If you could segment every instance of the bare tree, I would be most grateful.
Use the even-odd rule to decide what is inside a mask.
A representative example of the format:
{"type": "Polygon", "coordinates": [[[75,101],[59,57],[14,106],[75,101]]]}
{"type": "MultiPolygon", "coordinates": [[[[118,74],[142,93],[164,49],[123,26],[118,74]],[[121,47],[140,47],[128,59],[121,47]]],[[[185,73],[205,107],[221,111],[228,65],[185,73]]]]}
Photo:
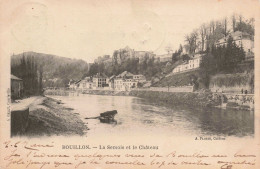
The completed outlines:
{"type": "Polygon", "coordinates": [[[210,30],[211,35],[214,35],[215,31],[215,21],[211,21],[210,24],[210,29],[211,31],[210,30]]]}
{"type": "Polygon", "coordinates": [[[205,24],[202,24],[199,30],[199,32],[201,39],[201,51],[204,51],[205,42],[207,33],[207,29],[205,24]]]}
{"type": "Polygon", "coordinates": [[[192,41],[192,53],[195,53],[198,46],[197,45],[198,35],[198,31],[196,30],[194,30],[191,35],[192,41]]]}
{"type": "Polygon", "coordinates": [[[195,52],[197,48],[197,44],[198,34],[197,30],[194,30],[190,35],[186,35],[185,37],[185,41],[189,43],[188,44],[189,50],[188,50],[190,54],[195,53],[195,52]]]}
{"type": "Polygon", "coordinates": [[[236,15],[234,13],[231,17],[232,21],[232,26],[233,32],[235,32],[236,26],[236,15]]]}
{"type": "Polygon", "coordinates": [[[240,13],[239,18],[239,23],[241,24],[243,20],[243,17],[240,13]]]}
{"type": "Polygon", "coordinates": [[[228,33],[228,29],[227,28],[228,24],[228,20],[226,16],[223,20],[223,33],[225,36],[226,37],[228,33]]]}
{"type": "Polygon", "coordinates": [[[192,36],[191,35],[187,35],[185,36],[185,40],[188,44],[184,47],[186,48],[186,53],[188,50],[188,53],[192,53],[192,36]]]}

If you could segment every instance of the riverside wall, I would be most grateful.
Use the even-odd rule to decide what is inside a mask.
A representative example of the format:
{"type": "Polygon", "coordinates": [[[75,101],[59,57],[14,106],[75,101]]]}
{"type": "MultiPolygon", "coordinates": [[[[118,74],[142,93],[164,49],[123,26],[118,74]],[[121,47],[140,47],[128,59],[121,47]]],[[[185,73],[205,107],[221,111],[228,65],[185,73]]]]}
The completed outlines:
{"type": "Polygon", "coordinates": [[[103,90],[92,90],[70,91],[66,91],[65,90],[63,94],[62,91],[44,93],[51,95],[75,96],[81,94],[105,95],[116,96],[133,96],[141,98],[147,99],[156,103],[168,106],[185,106],[197,108],[213,107],[226,108],[230,108],[248,110],[254,110],[254,94],[246,94],[226,93],[218,92],[220,93],[210,92],[192,92],[194,87],[190,86],[186,86],[180,90],[175,91],[168,88],[140,88],[134,89],[130,91],[103,90]]]}
{"type": "Polygon", "coordinates": [[[23,108],[21,108],[16,110],[12,110],[11,113],[11,136],[19,135],[23,134],[26,130],[28,126],[29,120],[28,115],[29,117],[29,108],[27,107],[23,108]]]}
{"type": "Polygon", "coordinates": [[[202,93],[182,92],[171,92],[151,91],[144,91],[138,90],[140,91],[134,90],[129,93],[130,96],[134,96],[142,98],[148,99],[154,102],[167,105],[173,105],[171,106],[178,105],[182,105],[192,107],[201,107],[201,108],[205,107],[209,107],[220,104],[219,103],[219,102],[212,100],[212,94],[210,93],[202,93]]]}

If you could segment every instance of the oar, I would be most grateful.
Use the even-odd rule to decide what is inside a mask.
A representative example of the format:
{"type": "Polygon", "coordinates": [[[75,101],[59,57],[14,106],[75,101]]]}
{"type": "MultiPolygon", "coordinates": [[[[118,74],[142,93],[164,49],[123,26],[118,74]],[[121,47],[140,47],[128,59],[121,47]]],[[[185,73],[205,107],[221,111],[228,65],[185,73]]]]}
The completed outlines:
{"type": "Polygon", "coordinates": [[[84,119],[97,119],[101,116],[96,116],[98,117],[87,117],[84,119]]]}

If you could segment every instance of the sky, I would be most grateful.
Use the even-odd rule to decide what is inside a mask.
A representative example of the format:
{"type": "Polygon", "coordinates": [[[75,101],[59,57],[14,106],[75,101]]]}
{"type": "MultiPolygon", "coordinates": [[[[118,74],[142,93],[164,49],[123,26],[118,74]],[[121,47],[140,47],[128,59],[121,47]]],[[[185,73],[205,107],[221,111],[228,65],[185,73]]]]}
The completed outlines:
{"type": "Polygon", "coordinates": [[[258,0],[249,0],[246,5],[243,0],[180,0],[103,0],[29,0],[10,0],[6,2],[2,2],[1,17],[6,24],[1,29],[1,37],[8,49],[5,49],[8,54],[16,54],[29,51],[51,54],[71,58],[82,59],[88,62],[93,62],[95,58],[107,54],[112,55],[114,50],[128,46],[136,50],[141,50],[152,51],[156,54],[162,54],[166,53],[165,47],[170,45],[173,50],[179,49],[179,44],[184,44],[184,37],[194,29],[199,27],[202,23],[206,23],[212,20],[220,19],[226,16],[230,16],[234,13],[240,13],[247,17],[253,17],[255,14],[255,7],[258,0]]]}

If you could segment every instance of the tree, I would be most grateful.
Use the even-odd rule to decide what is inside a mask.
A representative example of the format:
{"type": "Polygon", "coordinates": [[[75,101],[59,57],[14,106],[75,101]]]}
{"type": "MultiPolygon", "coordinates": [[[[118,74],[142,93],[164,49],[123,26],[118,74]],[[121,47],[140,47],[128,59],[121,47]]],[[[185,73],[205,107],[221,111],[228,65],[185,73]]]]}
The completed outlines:
{"type": "Polygon", "coordinates": [[[228,25],[228,21],[227,17],[224,17],[223,22],[222,20],[223,26],[223,31],[222,32],[225,36],[225,38],[228,34],[228,27],[227,29],[228,25]]]}
{"type": "Polygon", "coordinates": [[[204,51],[205,42],[207,33],[207,29],[205,24],[202,24],[199,30],[200,35],[201,39],[201,51],[204,51]]]}
{"type": "Polygon", "coordinates": [[[237,46],[231,37],[228,38],[227,46],[225,50],[225,55],[224,53],[225,59],[223,65],[224,70],[229,73],[234,71],[237,66],[237,64],[241,63],[245,58],[245,54],[243,50],[243,48],[237,46]]]}
{"type": "Polygon", "coordinates": [[[233,32],[235,32],[236,26],[236,15],[234,13],[231,17],[232,21],[232,28],[233,32]]]}
{"type": "Polygon", "coordinates": [[[189,61],[190,59],[189,55],[187,54],[183,55],[182,56],[183,61],[189,61]]]}
{"type": "Polygon", "coordinates": [[[180,45],[178,51],[179,55],[180,54],[183,52],[183,48],[181,44],[180,45]]]}
{"type": "Polygon", "coordinates": [[[215,67],[213,66],[215,61],[214,62],[214,57],[211,53],[207,53],[209,54],[202,56],[202,60],[200,64],[200,81],[203,85],[204,83],[205,88],[209,88],[210,80],[210,76],[214,74],[215,72],[215,67]]]}
{"type": "Polygon", "coordinates": [[[191,54],[195,53],[196,50],[198,46],[197,45],[198,34],[197,30],[194,30],[190,35],[186,35],[185,37],[185,41],[189,43],[187,45],[188,49],[188,53],[191,54]]]}
{"type": "Polygon", "coordinates": [[[239,22],[237,25],[235,29],[235,31],[238,31],[245,32],[251,35],[252,36],[254,36],[254,28],[251,24],[241,21],[243,22],[239,22]]]}
{"type": "Polygon", "coordinates": [[[42,90],[42,77],[43,71],[40,65],[39,67],[33,55],[27,56],[23,55],[19,62],[15,64],[11,64],[11,73],[16,76],[22,79],[23,80],[24,88],[24,92],[25,96],[28,96],[41,94],[42,90]]]}
{"type": "Polygon", "coordinates": [[[192,50],[193,40],[191,35],[187,35],[185,36],[185,40],[187,43],[185,46],[186,50],[188,53],[192,53],[192,50]]]}
{"type": "Polygon", "coordinates": [[[175,51],[172,55],[172,61],[173,63],[177,61],[177,57],[179,56],[179,52],[175,51]]]}

